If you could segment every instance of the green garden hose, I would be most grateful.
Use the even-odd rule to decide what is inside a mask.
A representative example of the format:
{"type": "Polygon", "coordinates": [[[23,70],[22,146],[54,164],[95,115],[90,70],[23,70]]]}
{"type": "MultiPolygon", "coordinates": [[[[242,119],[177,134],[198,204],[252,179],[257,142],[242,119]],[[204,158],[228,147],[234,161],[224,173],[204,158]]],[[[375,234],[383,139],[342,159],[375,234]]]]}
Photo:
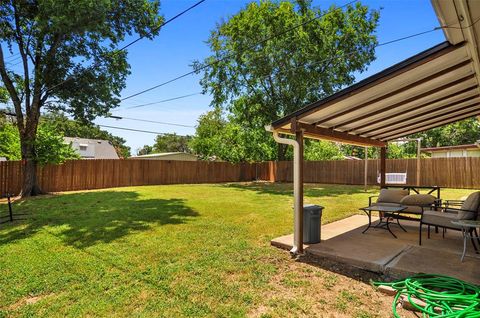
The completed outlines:
{"type": "Polygon", "coordinates": [[[451,318],[455,317],[462,318],[480,318],[480,287],[449,276],[433,274],[418,274],[402,280],[399,280],[388,283],[384,282],[371,282],[375,286],[389,286],[397,291],[392,306],[394,317],[401,317],[397,312],[397,305],[402,295],[408,299],[409,303],[426,317],[434,317],[451,318]],[[424,307],[417,304],[414,299],[422,300],[426,305],[424,307]]]}

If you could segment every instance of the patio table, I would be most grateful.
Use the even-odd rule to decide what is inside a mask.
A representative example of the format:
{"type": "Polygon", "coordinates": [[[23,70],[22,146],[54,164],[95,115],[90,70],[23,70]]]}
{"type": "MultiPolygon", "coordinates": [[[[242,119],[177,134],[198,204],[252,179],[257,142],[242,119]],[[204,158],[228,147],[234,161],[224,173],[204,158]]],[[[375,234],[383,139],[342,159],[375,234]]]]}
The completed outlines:
{"type": "Polygon", "coordinates": [[[463,239],[463,252],[461,257],[461,261],[462,263],[466,254],[467,242],[467,240],[472,238],[473,229],[480,228],[480,220],[455,220],[450,223],[460,226],[462,231],[463,239]]]}
{"type": "Polygon", "coordinates": [[[381,228],[385,229],[389,231],[393,237],[397,238],[397,236],[391,231],[390,226],[391,223],[390,220],[393,216],[397,221],[396,224],[406,232],[406,230],[400,225],[398,215],[396,217],[395,214],[396,212],[398,214],[408,208],[402,205],[400,206],[391,206],[377,205],[367,206],[359,209],[367,214],[369,222],[368,226],[362,232],[362,234],[366,232],[370,227],[372,227],[372,223],[371,219],[372,211],[376,211],[380,212],[380,218],[378,223],[373,228],[381,228]]]}

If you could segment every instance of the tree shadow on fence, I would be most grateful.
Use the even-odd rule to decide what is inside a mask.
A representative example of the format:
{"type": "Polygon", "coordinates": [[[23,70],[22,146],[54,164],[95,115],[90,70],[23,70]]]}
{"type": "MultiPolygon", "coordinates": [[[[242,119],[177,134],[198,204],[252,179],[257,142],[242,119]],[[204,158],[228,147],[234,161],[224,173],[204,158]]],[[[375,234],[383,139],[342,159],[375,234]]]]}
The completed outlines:
{"type": "MultiPolygon", "coordinates": [[[[319,197],[323,196],[334,197],[342,195],[348,195],[366,193],[362,186],[356,185],[326,184],[304,184],[304,195],[308,197],[319,197]]],[[[255,182],[253,183],[231,183],[223,185],[229,188],[234,188],[247,191],[254,191],[260,194],[290,195],[293,195],[293,183],[271,183],[255,182]]],[[[369,187],[368,191],[371,195],[379,190],[377,189],[369,187]]]]}
{"type": "Polygon", "coordinates": [[[184,200],[176,198],[166,199],[143,199],[134,191],[102,191],[67,194],[45,198],[35,198],[19,202],[14,205],[14,210],[19,213],[27,213],[29,218],[25,221],[6,224],[0,227],[0,244],[6,244],[13,241],[29,237],[42,229],[59,238],[67,244],[78,248],[82,248],[101,243],[108,243],[123,237],[131,233],[148,230],[155,226],[171,224],[183,224],[193,217],[198,216],[197,212],[186,206],[184,200]]]}

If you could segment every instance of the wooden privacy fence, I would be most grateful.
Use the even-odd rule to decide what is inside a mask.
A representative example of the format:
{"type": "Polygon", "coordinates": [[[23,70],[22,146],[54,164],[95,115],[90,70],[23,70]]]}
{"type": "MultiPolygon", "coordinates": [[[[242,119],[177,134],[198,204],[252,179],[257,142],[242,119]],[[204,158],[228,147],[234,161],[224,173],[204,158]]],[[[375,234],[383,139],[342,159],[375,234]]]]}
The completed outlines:
{"type": "MultiPolygon", "coordinates": [[[[458,188],[480,188],[480,158],[428,158],[420,160],[420,186],[436,186],[458,188]]],[[[364,178],[365,174],[364,170],[365,160],[339,160],[337,161],[306,161],[304,167],[304,181],[308,183],[326,183],[360,185],[364,184],[364,178]]],[[[278,182],[292,182],[293,178],[293,163],[290,161],[274,162],[262,163],[262,168],[265,174],[270,176],[266,180],[278,182]]],[[[407,173],[407,184],[412,185],[416,185],[417,159],[390,159],[386,161],[386,173],[407,173]]],[[[379,172],[379,160],[368,160],[368,166],[367,181],[369,185],[376,185],[379,172]]]]}
{"type": "MultiPolygon", "coordinates": [[[[68,161],[61,165],[49,165],[38,168],[38,179],[42,190],[49,192],[69,191],[129,186],[166,184],[211,183],[245,181],[255,180],[256,165],[247,163],[235,164],[224,162],[184,161],[169,161],[132,159],[130,160],[78,160],[68,161]]],[[[16,195],[20,192],[23,174],[21,162],[16,161],[0,162],[0,195],[8,192],[16,195]]]]}
{"type": "MultiPolygon", "coordinates": [[[[293,166],[292,161],[232,164],[224,162],[182,161],[168,161],[131,159],[129,160],[81,160],[69,161],[61,165],[49,165],[38,168],[38,179],[42,189],[49,192],[68,191],[142,185],[204,183],[234,182],[258,180],[263,180],[275,182],[291,182],[293,178],[293,166]]],[[[434,159],[421,159],[421,176],[420,185],[460,188],[480,188],[480,158],[436,158],[434,159]]],[[[364,160],[341,160],[339,161],[306,161],[304,168],[304,180],[308,183],[326,183],[360,185],[364,183],[364,160]]],[[[22,176],[22,167],[21,162],[16,161],[0,162],[0,195],[7,193],[18,194],[21,188],[22,176]]],[[[387,161],[387,172],[407,172],[407,184],[416,185],[416,159],[395,159],[387,161]]],[[[377,185],[378,167],[378,160],[368,160],[368,184],[377,185]]]]}

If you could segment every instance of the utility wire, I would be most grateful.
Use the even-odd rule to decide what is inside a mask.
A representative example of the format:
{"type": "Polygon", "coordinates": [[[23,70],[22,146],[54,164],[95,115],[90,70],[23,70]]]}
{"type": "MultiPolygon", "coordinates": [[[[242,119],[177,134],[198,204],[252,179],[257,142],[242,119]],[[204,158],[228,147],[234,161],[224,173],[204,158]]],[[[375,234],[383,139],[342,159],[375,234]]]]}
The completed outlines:
{"type": "MultiPolygon", "coordinates": [[[[172,79],[167,81],[151,87],[136,93],[132,94],[121,99],[123,101],[145,93],[168,84],[188,76],[196,73],[204,69],[222,61],[238,53],[232,53],[220,59],[206,64],[196,69],[176,77],[172,79]]],[[[265,38],[259,42],[250,46],[242,51],[246,51],[254,49],[257,46],[277,37],[281,36],[303,26],[323,17],[331,13],[333,11],[329,11],[324,13],[313,18],[296,25],[282,32],[273,35],[269,37],[265,38]]],[[[342,9],[360,0],[353,0],[342,6],[336,9],[342,9]]]]}
{"type": "Polygon", "coordinates": [[[401,41],[419,36],[430,33],[440,30],[440,27],[435,27],[435,28],[427,30],[414,34],[399,38],[389,41],[384,42],[379,44],[375,46],[375,48],[398,42],[401,41]]]}
{"type": "MultiPolygon", "coordinates": [[[[435,27],[435,28],[413,34],[388,41],[380,43],[373,47],[376,48],[384,46],[422,35],[437,31],[441,29],[441,27],[435,27]]],[[[174,100],[202,94],[202,92],[197,92],[199,93],[194,93],[172,98],[149,103],[141,104],[133,106],[127,107],[124,109],[131,109],[148,106],[152,105],[166,102],[174,100]]],[[[284,69],[279,72],[282,73],[304,67],[308,65],[313,66],[321,64],[335,60],[339,56],[335,56],[313,63],[306,63],[290,68],[284,69]]],[[[353,51],[345,54],[347,56],[357,54],[357,51],[353,51]]],[[[271,75],[267,75],[262,78],[264,78],[271,75]]],[[[122,109],[117,109],[117,111],[122,109]]]]}
{"type": "MultiPolygon", "coordinates": [[[[197,6],[206,1],[207,0],[200,0],[198,2],[181,12],[169,19],[162,23],[161,25],[154,29],[154,31],[156,31],[161,28],[170,23],[197,6]]],[[[63,81],[53,86],[46,91],[50,91],[60,86],[74,78],[76,76],[78,76],[78,74],[74,74],[63,81]]],[[[118,49],[116,52],[119,52],[124,50],[145,37],[146,36],[140,36],[140,37],[118,49]]],[[[89,68],[93,68],[96,66],[94,65],[93,65],[89,68]]]]}
{"type": "Polygon", "coordinates": [[[191,125],[189,125],[174,123],[165,122],[149,120],[145,119],[134,118],[121,116],[116,116],[110,115],[112,116],[108,116],[105,118],[110,118],[120,120],[124,119],[128,120],[145,122],[154,123],[158,124],[175,126],[191,128],[195,128],[195,126],[191,125]]]}
{"type": "MultiPolygon", "coordinates": [[[[448,26],[440,26],[429,30],[424,31],[407,36],[403,37],[377,44],[374,48],[380,47],[422,35],[446,28],[454,28],[459,29],[459,28],[448,26]]],[[[127,128],[114,126],[102,125],[97,126],[108,128],[126,130],[131,131],[148,133],[160,135],[164,135],[169,133],[162,133],[150,131],[127,128]]],[[[126,119],[149,122],[163,124],[188,127],[195,127],[191,126],[171,123],[160,122],[141,119],[116,116],[108,116],[111,118],[122,119],[126,119]]],[[[200,94],[201,93],[195,93],[168,99],[164,100],[140,105],[136,105],[129,108],[135,108],[164,102],[195,95],[200,94]]],[[[337,57],[333,57],[328,59],[323,60],[314,64],[319,64],[324,62],[331,61],[337,57]]],[[[480,18],[479,18],[470,25],[466,27],[462,27],[461,29],[467,28],[472,26],[479,22],[480,18]]],[[[177,77],[177,79],[192,74],[192,72],[190,72],[181,76],[177,77]]],[[[305,66],[305,64],[293,68],[287,69],[289,70],[294,69],[305,66]]],[[[126,97],[129,98],[139,95],[139,93],[126,97]]],[[[170,80],[164,83],[164,85],[175,80],[175,79],[170,80]]],[[[352,52],[346,54],[348,55],[355,54],[356,52],[352,52]]],[[[358,0],[350,2],[352,3],[358,1],[358,0]]],[[[213,62],[208,65],[211,65],[216,62],[213,62]]],[[[345,5],[349,5],[349,3],[345,5]]],[[[207,65],[203,67],[207,67],[207,65]]]]}
{"type": "MultiPolygon", "coordinates": [[[[7,60],[12,59],[9,61],[17,59],[16,56],[21,54],[19,53],[19,51],[18,53],[13,54],[7,57],[5,57],[5,62],[7,62],[7,60]]],[[[18,58],[20,58],[19,56],[18,58]]]]}
{"type": "MultiPolygon", "coordinates": [[[[138,132],[147,133],[158,135],[169,135],[173,133],[158,132],[145,130],[143,130],[135,129],[122,127],[105,125],[97,125],[100,127],[116,129],[123,130],[138,132]]],[[[186,137],[188,137],[183,135],[178,135],[176,136],[186,137]]]]}
{"type": "Polygon", "coordinates": [[[171,101],[185,98],[197,95],[202,95],[202,92],[196,92],[198,93],[193,93],[180,96],[166,99],[148,103],[131,106],[121,109],[115,109],[112,111],[118,111],[126,109],[131,109],[143,107],[152,105],[157,104],[163,103],[171,101]]]}
{"type": "MultiPolygon", "coordinates": [[[[437,28],[431,29],[414,34],[407,36],[402,37],[388,41],[380,43],[374,46],[373,48],[377,48],[383,46],[391,44],[415,37],[419,36],[439,30],[438,26],[437,28]]],[[[296,69],[307,66],[307,65],[312,66],[316,65],[321,64],[335,60],[339,56],[333,56],[314,63],[307,63],[309,62],[294,67],[285,69],[281,71],[280,72],[280,73],[296,69]]],[[[345,56],[347,56],[357,54],[357,50],[346,53],[345,56]]],[[[265,78],[271,75],[268,75],[263,78],[265,78]]]]}
{"type": "Polygon", "coordinates": [[[16,61],[22,58],[21,56],[17,56],[17,57],[11,59],[7,61],[6,59],[5,62],[7,64],[8,64],[16,61]]]}
{"type": "Polygon", "coordinates": [[[451,25],[457,24],[459,23],[453,23],[449,25],[445,26],[441,26],[438,28],[445,29],[457,29],[461,30],[469,28],[473,26],[479,21],[480,21],[480,17],[479,17],[469,25],[464,27],[460,26],[461,27],[455,27],[451,25]]]}
{"type": "MultiPolygon", "coordinates": [[[[229,54],[223,58],[212,62],[192,71],[176,77],[172,79],[139,92],[126,97],[121,99],[122,101],[145,93],[178,80],[202,70],[224,60],[228,58],[234,54],[229,54]]],[[[459,29],[465,29],[473,26],[480,21],[480,18],[478,18],[468,26],[462,27],[452,27],[451,25],[434,27],[435,28],[400,38],[390,41],[385,42],[377,45],[374,48],[379,47],[404,40],[426,34],[442,29],[450,28],[459,29]]],[[[304,25],[311,22],[316,19],[320,18],[331,12],[331,11],[307,21],[303,23],[293,27],[279,34],[282,35],[293,30],[294,29],[304,25]]],[[[274,35],[256,44],[251,47],[254,47],[267,41],[279,35],[274,35]]],[[[338,8],[338,10],[353,3],[359,1],[357,0],[348,3],[338,8]]],[[[350,54],[355,54],[356,50],[355,52],[349,53],[350,54]]]]}
{"type": "MultiPolygon", "coordinates": [[[[388,41],[380,43],[374,46],[375,48],[391,44],[415,37],[417,37],[429,33],[437,31],[441,29],[441,27],[435,27],[435,28],[413,34],[388,41]]],[[[125,119],[135,120],[163,124],[167,124],[167,123],[159,122],[148,120],[136,119],[124,117],[116,116],[110,116],[110,118],[125,119]]],[[[311,66],[321,64],[332,61],[339,56],[335,56],[330,58],[325,59],[309,65],[311,66]]],[[[304,67],[308,64],[303,64],[298,66],[286,69],[285,68],[282,72],[304,67]]],[[[150,103],[128,107],[130,108],[142,107],[149,105],[157,103],[155,102],[150,103]]],[[[180,98],[187,96],[196,95],[194,94],[191,94],[165,100],[158,102],[164,102],[180,98]]],[[[357,53],[357,50],[352,52],[346,53],[347,56],[352,55],[357,53]]],[[[192,128],[195,126],[189,126],[183,125],[181,126],[192,127],[192,128]]],[[[171,124],[177,126],[179,124],[171,124]]],[[[195,93],[198,94],[200,93],[195,93]]]]}
{"type": "Polygon", "coordinates": [[[9,67],[15,66],[23,62],[24,61],[20,61],[12,64],[12,62],[7,62],[4,64],[11,66],[9,67]]]}
{"type": "MultiPolygon", "coordinates": [[[[207,0],[200,0],[188,8],[179,13],[163,23],[159,26],[153,30],[153,32],[157,31],[159,29],[169,23],[173,21],[189,11],[193,9],[202,3],[206,1],[207,0]]],[[[127,48],[144,38],[144,36],[140,36],[140,37],[120,48],[119,51],[125,50],[127,48]]]]}

